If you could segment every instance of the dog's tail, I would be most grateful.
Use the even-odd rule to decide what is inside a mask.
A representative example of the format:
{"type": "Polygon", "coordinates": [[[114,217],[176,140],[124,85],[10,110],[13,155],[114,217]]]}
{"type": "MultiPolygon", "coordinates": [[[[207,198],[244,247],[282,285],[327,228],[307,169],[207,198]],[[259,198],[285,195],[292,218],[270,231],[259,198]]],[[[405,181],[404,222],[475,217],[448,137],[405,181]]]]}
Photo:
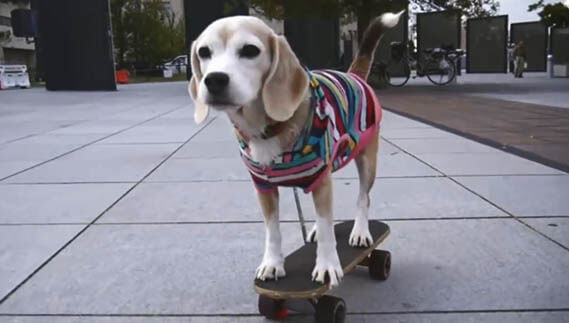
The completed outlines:
{"type": "Polygon", "coordinates": [[[397,13],[386,13],[379,16],[374,19],[367,28],[361,40],[360,46],[356,57],[353,61],[348,70],[348,72],[352,72],[366,81],[368,76],[377,46],[385,31],[397,25],[402,14],[403,14],[404,10],[397,13]]]}

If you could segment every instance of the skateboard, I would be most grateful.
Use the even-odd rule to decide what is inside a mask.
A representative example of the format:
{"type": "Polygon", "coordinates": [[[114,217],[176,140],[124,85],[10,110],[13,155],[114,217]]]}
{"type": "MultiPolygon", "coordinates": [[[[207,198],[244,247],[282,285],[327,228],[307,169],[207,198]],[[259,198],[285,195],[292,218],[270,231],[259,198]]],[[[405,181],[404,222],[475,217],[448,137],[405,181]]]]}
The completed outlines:
{"type": "MultiPolygon", "coordinates": [[[[256,278],[254,282],[254,289],[259,294],[258,305],[260,314],[270,319],[277,320],[285,318],[289,309],[304,311],[307,307],[315,312],[316,322],[337,323],[344,322],[346,311],[344,299],[325,294],[330,288],[329,283],[323,284],[312,281],[311,274],[315,265],[316,255],[316,243],[307,243],[286,257],[285,264],[286,277],[275,280],[262,281],[256,278]],[[308,302],[311,306],[306,306],[308,302]]],[[[334,225],[338,255],[345,274],[349,273],[359,266],[366,266],[372,279],[379,280],[386,280],[389,276],[391,265],[391,256],[389,252],[375,249],[389,234],[389,226],[383,222],[371,220],[368,225],[374,242],[371,246],[365,248],[361,247],[353,247],[348,244],[349,237],[354,221],[347,221],[334,225]]]]}

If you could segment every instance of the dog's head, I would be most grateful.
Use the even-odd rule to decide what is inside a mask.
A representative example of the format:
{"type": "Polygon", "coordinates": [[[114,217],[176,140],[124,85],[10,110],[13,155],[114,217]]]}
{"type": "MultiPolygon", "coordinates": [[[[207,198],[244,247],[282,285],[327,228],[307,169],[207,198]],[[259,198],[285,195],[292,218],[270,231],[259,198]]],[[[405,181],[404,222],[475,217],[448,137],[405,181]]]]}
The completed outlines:
{"type": "Polygon", "coordinates": [[[308,87],[308,80],[304,70],[284,37],[277,35],[257,17],[237,16],[218,20],[209,25],[193,43],[191,49],[191,65],[193,74],[189,86],[189,92],[195,103],[195,121],[200,124],[207,118],[209,107],[222,111],[236,110],[261,98],[267,116],[276,121],[285,121],[291,117],[303,99],[308,87]]]}

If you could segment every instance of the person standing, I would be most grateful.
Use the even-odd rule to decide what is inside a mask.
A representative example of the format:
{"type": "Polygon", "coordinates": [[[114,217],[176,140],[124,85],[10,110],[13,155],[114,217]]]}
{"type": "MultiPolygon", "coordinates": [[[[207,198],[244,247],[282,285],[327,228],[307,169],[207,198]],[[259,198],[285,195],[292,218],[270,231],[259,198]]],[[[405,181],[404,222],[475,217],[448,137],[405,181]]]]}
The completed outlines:
{"type": "Polygon", "coordinates": [[[517,78],[523,78],[523,73],[525,68],[525,64],[527,56],[525,47],[523,41],[520,41],[515,47],[513,52],[514,56],[514,66],[515,64],[514,76],[517,78]]]}

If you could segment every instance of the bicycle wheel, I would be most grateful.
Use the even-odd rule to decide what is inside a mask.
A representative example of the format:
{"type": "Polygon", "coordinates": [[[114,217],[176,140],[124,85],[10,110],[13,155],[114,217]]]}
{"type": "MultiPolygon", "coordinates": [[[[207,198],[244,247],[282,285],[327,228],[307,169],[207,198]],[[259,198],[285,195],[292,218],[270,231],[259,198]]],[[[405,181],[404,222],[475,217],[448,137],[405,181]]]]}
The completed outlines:
{"type": "Polygon", "coordinates": [[[428,78],[433,84],[438,85],[446,85],[453,81],[456,76],[456,69],[454,63],[446,58],[444,57],[439,59],[435,59],[429,62],[427,66],[426,73],[428,78]]]}
{"type": "Polygon", "coordinates": [[[405,85],[408,81],[410,77],[410,69],[408,63],[404,60],[400,60],[398,61],[391,61],[385,70],[386,78],[390,86],[396,87],[400,87],[405,85]]]}

